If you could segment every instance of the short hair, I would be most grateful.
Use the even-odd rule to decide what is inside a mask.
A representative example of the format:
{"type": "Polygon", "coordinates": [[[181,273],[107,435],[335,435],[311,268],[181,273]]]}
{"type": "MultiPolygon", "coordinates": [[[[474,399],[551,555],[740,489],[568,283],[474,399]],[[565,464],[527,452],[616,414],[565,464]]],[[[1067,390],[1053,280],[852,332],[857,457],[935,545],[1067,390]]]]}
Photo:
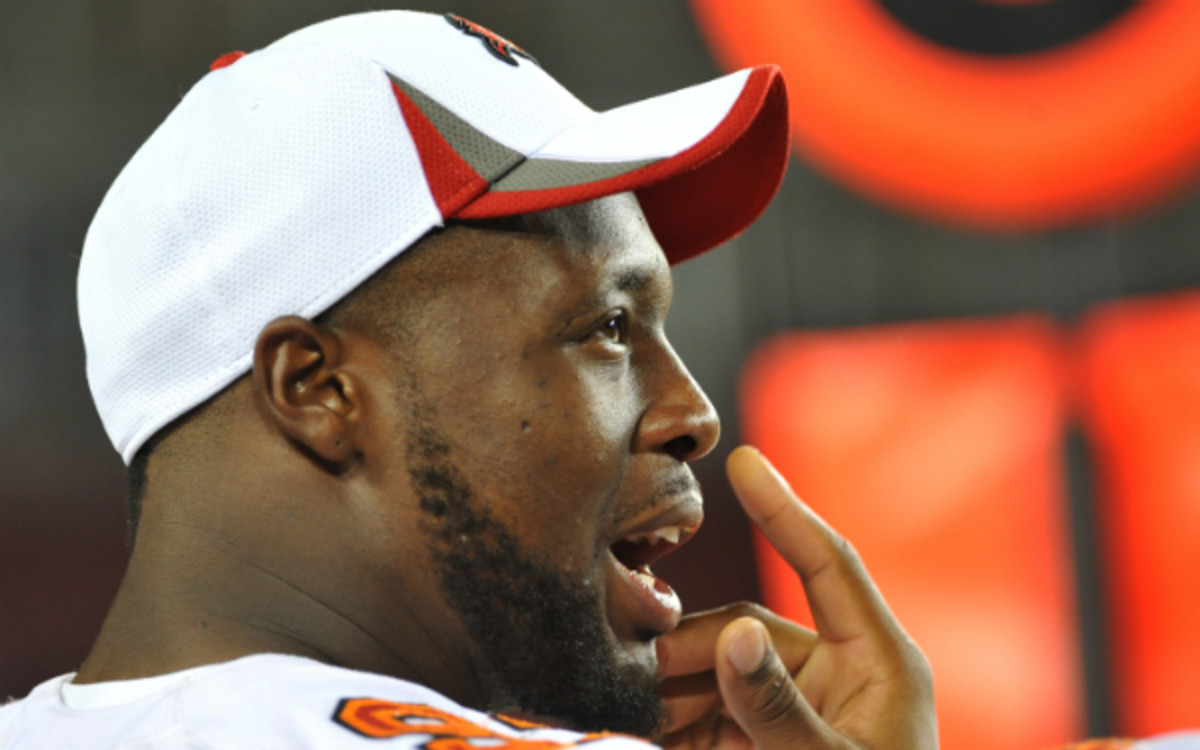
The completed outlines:
{"type": "Polygon", "coordinates": [[[128,530],[128,544],[131,549],[136,539],[147,482],[146,468],[149,457],[154,448],[164,435],[172,430],[174,422],[158,432],[143,444],[127,467],[125,473],[127,496],[128,530]]]}
{"type": "Polygon", "coordinates": [[[147,440],[137,452],[125,471],[127,495],[128,529],[128,546],[132,549],[135,543],[141,516],[142,506],[148,483],[146,470],[150,456],[162,441],[189,420],[192,415],[205,408],[217,396],[214,396],[161,429],[147,440]]]}

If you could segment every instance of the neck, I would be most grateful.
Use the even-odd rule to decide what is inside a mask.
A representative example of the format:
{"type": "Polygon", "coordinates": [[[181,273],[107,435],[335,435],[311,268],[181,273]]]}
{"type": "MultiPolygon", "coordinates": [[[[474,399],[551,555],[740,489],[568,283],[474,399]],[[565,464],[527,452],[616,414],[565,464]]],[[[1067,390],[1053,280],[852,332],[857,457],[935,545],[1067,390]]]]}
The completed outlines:
{"type": "MultiPolygon", "coordinates": [[[[347,523],[344,516],[354,512],[325,497],[307,503],[296,486],[267,496],[241,497],[235,502],[220,502],[210,493],[202,501],[210,508],[219,502],[220,510],[204,515],[202,523],[188,517],[189,499],[146,497],[139,534],[125,577],[94,646],[74,680],[82,683],[147,677],[261,653],[294,654],[341,666],[395,676],[425,685],[469,706],[482,703],[469,659],[460,644],[468,641],[456,621],[448,628],[435,617],[446,609],[434,587],[396,585],[395,571],[365,564],[361,556],[365,540],[355,534],[364,524],[347,523]],[[314,512],[325,507],[328,518],[314,512]]],[[[427,569],[408,552],[409,580],[428,579],[427,569]]]]}

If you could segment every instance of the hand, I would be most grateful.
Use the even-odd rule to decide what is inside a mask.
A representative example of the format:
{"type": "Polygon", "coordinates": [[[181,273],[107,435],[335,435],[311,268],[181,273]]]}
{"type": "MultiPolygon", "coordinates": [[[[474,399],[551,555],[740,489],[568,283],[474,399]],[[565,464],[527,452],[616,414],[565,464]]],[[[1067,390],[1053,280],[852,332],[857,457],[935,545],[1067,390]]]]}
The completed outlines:
{"type": "Polygon", "coordinates": [[[938,747],[931,678],[927,660],[891,614],[852,548],[794,495],[784,480],[756,450],[741,446],[730,455],[726,469],[737,496],[749,516],[801,578],[817,627],[816,634],[755,605],[741,604],[686,617],[680,627],[658,639],[660,690],[668,716],[660,742],[667,750],[837,748],[925,750],[938,747]]]}

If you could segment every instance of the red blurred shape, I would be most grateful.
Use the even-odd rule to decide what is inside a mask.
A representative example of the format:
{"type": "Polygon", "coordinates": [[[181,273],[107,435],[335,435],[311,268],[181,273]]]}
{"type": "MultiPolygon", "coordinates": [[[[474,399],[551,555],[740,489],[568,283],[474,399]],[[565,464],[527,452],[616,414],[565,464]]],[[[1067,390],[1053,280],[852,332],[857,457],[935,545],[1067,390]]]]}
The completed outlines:
{"type": "Polygon", "coordinates": [[[1200,165],[1200,50],[1195,33],[1200,24],[1200,1],[1172,0],[1136,3],[1110,25],[1074,43],[1023,55],[992,57],[959,52],[928,41],[896,20],[876,0],[754,0],[689,0],[698,25],[722,66],[731,70],[765,62],[781,66],[787,79],[795,148],[807,161],[865,196],[915,214],[985,229],[1019,231],[1077,224],[1130,213],[1158,203],[1193,183],[1200,165]]]}
{"type": "MultiPolygon", "coordinates": [[[[1065,405],[1059,338],[1051,322],[1030,315],[993,321],[902,325],[850,331],[788,334],[767,343],[754,355],[745,372],[741,390],[744,436],[768,455],[806,500],[856,546],[897,616],[933,664],[942,747],[978,750],[1045,747],[1082,735],[1082,704],[1061,451],[1065,405]]],[[[793,573],[758,539],[765,603],[791,616],[808,619],[801,589],[793,573]]]]}
{"type": "Polygon", "coordinates": [[[214,60],[210,65],[210,71],[215,71],[229,66],[236,62],[247,54],[243,51],[231,51],[220,56],[214,60]]]}
{"type": "Polygon", "coordinates": [[[1098,472],[1103,481],[1100,504],[1111,644],[1113,648],[1113,703],[1120,732],[1140,736],[1200,725],[1200,294],[1190,294],[1108,305],[1092,314],[1082,325],[1084,415],[1094,447],[1098,472]]]}

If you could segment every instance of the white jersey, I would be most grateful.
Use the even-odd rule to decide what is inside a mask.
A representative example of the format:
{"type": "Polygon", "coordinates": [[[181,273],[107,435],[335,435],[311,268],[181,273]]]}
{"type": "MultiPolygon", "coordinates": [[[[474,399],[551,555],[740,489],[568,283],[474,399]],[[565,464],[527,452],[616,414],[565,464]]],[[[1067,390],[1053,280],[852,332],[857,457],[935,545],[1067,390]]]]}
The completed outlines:
{"type": "Polygon", "coordinates": [[[1200,731],[1182,731],[1139,742],[1132,746],[1129,750],[1200,750],[1200,731]]]}
{"type": "MultiPolygon", "coordinates": [[[[417,750],[563,750],[587,743],[587,750],[656,750],[654,745],[625,735],[580,733],[544,727],[468,709],[423,686],[393,678],[331,666],[300,657],[264,654],[145,679],[81,685],[72,684],[69,673],[37,686],[27,698],[0,707],[0,750],[295,750],[303,748],[417,750]]],[[[1128,750],[1200,750],[1200,733],[1180,733],[1129,745],[1101,741],[1077,745],[1078,749],[1124,747],[1128,750]]]]}
{"type": "Polygon", "coordinates": [[[68,674],[40,684],[25,699],[0,707],[0,750],[218,750],[289,750],[301,748],[439,750],[558,750],[587,742],[589,750],[653,750],[654,746],[629,736],[610,734],[585,734],[540,726],[468,709],[425,687],[394,678],[331,666],[301,657],[263,654],[144,679],[75,685],[68,674]]]}

